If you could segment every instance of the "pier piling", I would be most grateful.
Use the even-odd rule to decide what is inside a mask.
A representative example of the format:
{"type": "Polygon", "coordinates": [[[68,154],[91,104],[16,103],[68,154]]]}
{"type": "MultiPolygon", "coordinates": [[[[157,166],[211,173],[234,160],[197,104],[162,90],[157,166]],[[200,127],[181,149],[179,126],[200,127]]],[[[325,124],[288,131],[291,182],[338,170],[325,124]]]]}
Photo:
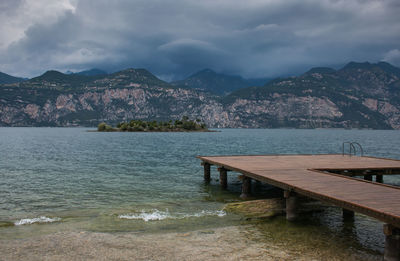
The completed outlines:
{"type": "Polygon", "coordinates": [[[372,181],[372,175],[370,174],[368,174],[364,176],[364,180],[372,181]]]}
{"type": "Polygon", "coordinates": [[[285,190],[284,192],[284,196],[286,200],[286,219],[289,221],[293,221],[297,219],[298,215],[297,211],[298,207],[298,199],[297,194],[288,190],[285,190]]]}
{"type": "Polygon", "coordinates": [[[226,189],[227,187],[227,169],[226,169],[222,167],[220,168],[218,168],[218,170],[220,174],[220,184],[223,189],[226,189]]]}
{"type": "Polygon", "coordinates": [[[210,167],[212,166],[208,163],[204,162],[202,164],[204,167],[204,179],[206,183],[210,183],[211,177],[210,173],[211,173],[210,167]]]}
{"type": "Polygon", "coordinates": [[[400,229],[389,224],[385,224],[383,228],[383,229],[385,236],[385,244],[384,257],[384,261],[399,261],[400,259],[400,229]]]}
{"type": "Polygon", "coordinates": [[[242,188],[242,192],[240,196],[243,200],[244,199],[248,198],[251,194],[251,185],[252,179],[246,176],[244,176],[243,179],[242,188]]]}
{"type": "Polygon", "coordinates": [[[343,220],[346,221],[350,221],[354,220],[354,211],[348,210],[343,208],[342,211],[343,220]]]}

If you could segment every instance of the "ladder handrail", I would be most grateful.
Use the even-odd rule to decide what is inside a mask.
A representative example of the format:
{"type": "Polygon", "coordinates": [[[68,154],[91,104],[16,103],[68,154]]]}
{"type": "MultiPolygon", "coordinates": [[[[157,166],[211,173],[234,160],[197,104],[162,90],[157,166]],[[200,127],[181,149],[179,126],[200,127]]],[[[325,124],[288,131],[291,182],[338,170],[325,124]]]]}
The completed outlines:
{"type": "Polygon", "coordinates": [[[344,157],[345,153],[345,144],[349,144],[350,151],[349,152],[350,157],[352,154],[352,149],[354,149],[354,154],[356,151],[356,150],[353,144],[351,143],[353,142],[350,142],[346,141],[348,142],[343,142],[342,145],[342,154],[344,157]]]}
{"type": "Polygon", "coordinates": [[[356,142],[352,142],[352,144],[354,144],[358,145],[358,146],[360,149],[361,156],[363,156],[364,152],[362,146],[361,147],[360,143],[356,142]]]}
{"type": "Polygon", "coordinates": [[[349,148],[350,150],[348,154],[349,155],[355,155],[357,154],[357,150],[355,146],[353,145],[357,145],[360,150],[361,157],[362,156],[364,155],[364,151],[360,143],[356,142],[351,142],[347,141],[342,143],[342,154],[344,157],[345,153],[345,144],[349,144],[349,148]]]}

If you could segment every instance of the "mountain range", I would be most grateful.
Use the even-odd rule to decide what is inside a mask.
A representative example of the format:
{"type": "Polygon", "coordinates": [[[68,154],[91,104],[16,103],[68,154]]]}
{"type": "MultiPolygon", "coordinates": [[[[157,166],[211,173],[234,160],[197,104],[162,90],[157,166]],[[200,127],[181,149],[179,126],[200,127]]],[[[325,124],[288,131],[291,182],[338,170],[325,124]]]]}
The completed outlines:
{"type": "Polygon", "coordinates": [[[244,78],[218,74],[208,69],[193,75],[182,81],[170,83],[161,80],[145,69],[127,69],[116,73],[88,75],[82,74],[65,74],[55,71],[49,71],[40,76],[21,82],[0,85],[0,126],[94,126],[103,121],[111,124],[132,119],[157,120],[178,119],[185,115],[191,118],[201,118],[209,127],[262,128],[289,127],[294,128],[355,128],[400,129],[400,69],[385,62],[373,63],[360,63],[352,62],[338,70],[323,67],[313,68],[299,76],[274,79],[261,86],[245,87],[244,78]],[[221,82],[228,82],[231,87],[216,91],[209,86],[217,86],[221,82]]]}
{"type": "Polygon", "coordinates": [[[0,72],[0,84],[9,84],[21,82],[26,80],[28,79],[12,76],[8,74],[0,72]]]}

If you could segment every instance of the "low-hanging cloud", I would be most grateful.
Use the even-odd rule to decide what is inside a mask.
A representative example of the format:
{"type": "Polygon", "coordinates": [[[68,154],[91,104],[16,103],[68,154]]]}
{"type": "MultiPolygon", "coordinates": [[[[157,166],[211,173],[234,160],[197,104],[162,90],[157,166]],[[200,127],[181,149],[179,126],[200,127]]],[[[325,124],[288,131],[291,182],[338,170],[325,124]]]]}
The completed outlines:
{"type": "Polygon", "coordinates": [[[241,74],[246,77],[269,77],[281,75],[299,73],[313,66],[330,66],[341,65],[351,60],[376,62],[384,59],[400,67],[399,51],[400,47],[400,5],[397,0],[286,0],[250,0],[246,1],[216,0],[150,0],[120,1],[97,0],[3,0],[0,4],[0,71],[21,76],[32,77],[50,69],[67,70],[80,70],[96,67],[111,71],[132,67],[146,68],[156,74],[170,79],[179,78],[204,68],[211,68],[221,72],[241,74]]]}

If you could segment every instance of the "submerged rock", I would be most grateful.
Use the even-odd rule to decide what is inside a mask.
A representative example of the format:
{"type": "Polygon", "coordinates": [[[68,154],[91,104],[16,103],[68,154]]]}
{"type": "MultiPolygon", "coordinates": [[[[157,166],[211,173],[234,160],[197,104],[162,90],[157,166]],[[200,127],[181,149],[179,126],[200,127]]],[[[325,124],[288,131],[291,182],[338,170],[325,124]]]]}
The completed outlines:
{"type": "MultiPolygon", "coordinates": [[[[270,198],[272,199],[252,200],[239,202],[229,203],[224,206],[224,211],[233,213],[245,216],[247,218],[267,218],[285,214],[285,198],[270,198]]],[[[298,210],[299,213],[305,213],[320,212],[330,205],[328,205],[312,199],[300,196],[298,203],[299,203],[298,210]]]]}
{"type": "Polygon", "coordinates": [[[250,218],[266,218],[284,214],[285,213],[284,204],[284,200],[280,198],[275,198],[273,199],[253,200],[240,202],[230,203],[226,204],[224,208],[225,211],[230,212],[237,214],[243,215],[250,218]]]}
{"type": "Polygon", "coordinates": [[[14,223],[6,221],[0,221],[0,227],[5,227],[14,226],[14,223]]]}

